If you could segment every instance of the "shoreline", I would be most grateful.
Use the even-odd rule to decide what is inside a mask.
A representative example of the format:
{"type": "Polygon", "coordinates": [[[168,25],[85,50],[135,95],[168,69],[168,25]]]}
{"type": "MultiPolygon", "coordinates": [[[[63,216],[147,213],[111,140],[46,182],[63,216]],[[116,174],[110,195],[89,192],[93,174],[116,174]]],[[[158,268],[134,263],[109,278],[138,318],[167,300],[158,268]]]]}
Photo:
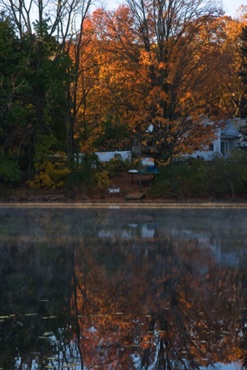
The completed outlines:
{"type": "Polygon", "coordinates": [[[68,208],[77,209],[96,208],[121,209],[131,208],[156,209],[192,209],[201,208],[205,209],[210,208],[243,208],[247,208],[247,202],[211,202],[171,202],[148,202],[144,201],[140,202],[132,201],[134,202],[94,202],[90,201],[80,202],[23,202],[19,201],[15,202],[0,202],[0,208],[59,208],[70,209],[68,208]]]}

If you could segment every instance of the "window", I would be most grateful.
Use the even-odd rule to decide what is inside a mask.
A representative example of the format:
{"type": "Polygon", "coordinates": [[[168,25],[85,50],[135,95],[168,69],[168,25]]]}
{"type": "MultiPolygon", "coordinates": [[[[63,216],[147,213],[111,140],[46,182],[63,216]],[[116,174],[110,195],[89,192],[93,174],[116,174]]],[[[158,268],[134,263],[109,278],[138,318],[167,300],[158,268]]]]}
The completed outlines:
{"type": "Polygon", "coordinates": [[[209,151],[214,151],[214,143],[211,143],[209,146],[209,151]]]}
{"type": "Polygon", "coordinates": [[[229,152],[229,143],[226,141],[221,141],[221,154],[222,152],[223,156],[227,156],[229,152]]]}

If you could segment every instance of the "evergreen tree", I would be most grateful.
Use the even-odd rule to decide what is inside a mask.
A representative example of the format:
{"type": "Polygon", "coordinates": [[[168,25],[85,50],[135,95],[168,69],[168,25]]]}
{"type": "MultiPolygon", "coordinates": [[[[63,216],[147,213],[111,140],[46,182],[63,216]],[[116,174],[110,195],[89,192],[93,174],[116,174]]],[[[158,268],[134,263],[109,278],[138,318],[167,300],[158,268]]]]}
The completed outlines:
{"type": "Polygon", "coordinates": [[[1,19],[0,24],[0,149],[0,180],[7,177],[1,174],[1,163],[11,158],[16,165],[24,172],[25,178],[30,177],[33,169],[37,167],[34,159],[41,157],[36,153],[42,141],[42,148],[47,147],[44,143],[47,136],[47,141],[52,144],[47,153],[42,152],[43,156],[62,151],[66,152],[66,131],[68,84],[70,59],[55,38],[48,33],[48,28],[46,22],[41,26],[37,24],[36,33],[32,34],[27,33],[20,38],[16,36],[15,29],[8,19],[1,19]]]}
{"type": "Polygon", "coordinates": [[[23,143],[24,133],[27,126],[29,112],[26,108],[26,99],[22,97],[26,95],[28,87],[24,78],[20,73],[19,64],[22,60],[22,52],[20,46],[20,42],[16,36],[13,24],[6,18],[2,15],[0,22],[0,180],[9,181],[14,181],[19,179],[18,161],[23,143]]]}

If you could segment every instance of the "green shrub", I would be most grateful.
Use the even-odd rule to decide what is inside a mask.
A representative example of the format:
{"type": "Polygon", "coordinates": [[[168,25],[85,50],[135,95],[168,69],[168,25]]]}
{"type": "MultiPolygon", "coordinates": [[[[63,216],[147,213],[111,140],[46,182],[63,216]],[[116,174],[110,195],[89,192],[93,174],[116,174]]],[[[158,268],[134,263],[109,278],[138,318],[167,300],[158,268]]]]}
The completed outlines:
{"type": "Polygon", "coordinates": [[[121,156],[120,154],[115,154],[113,158],[107,162],[106,161],[103,165],[104,169],[108,172],[110,177],[113,177],[123,172],[129,171],[127,170],[130,169],[131,165],[131,161],[128,159],[124,160],[121,156]]]}
{"type": "Polygon", "coordinates": [[[247,193],[247,159],[246,154],[240,151],[235,151],[229,159],[220,158],[216,158],[212,161],[205,161],[197,159],[190,159],[182,161],[173,162],[160,170],[160,173],[151,189],[149,190],[148,195],[155,198],[160,197],[171,199],[203,199],[207,198],[214,199],[223,199],[230,198],[234,199],[238,196],[245,196],[247,193]]]}
{"type": "Polygon", "coordinates": [[[71,171],[66,178],[65,184],[67,189],[75,191],[81,191],[86,192],[98,189],[102,189],[110,185],[109,173],[103,168],[99,166],[95,168],[94,162],[83,161],[80,165],[76,165],[71,171]]]}
{"type": "Polygon", "coordinates": [[[149,194],[150,196],[157,197],[161,196],[166,198],[185,199],[196,198],[207,195],[207,188],[205,187],[206,177],[206,173],[204,163],[204,161],[190,159],[185,161],[179,161],[170,163],[159,172],[159,176],[156,177],[156,181],[154,186],[150,189],[149,194]]]}
{"type": "Polygon", "coordinates": [[[21,177],[21,173],[19,168],[15,160],[9,157],[2,156],[1,158],[0,156],[0,181],[9,183],[10,182],[14,183],[15,182],[19,182],[21,177]]]}
{"type": "Polygon", "coordinates": [[[43,161],[38,168],[38,172],[33,178],[33,179],[27,181],[27,185],[32,188],[53,188],[51,189],[59,188],[63,186],[64,186],[64,181],[69,172],[70,172],[66,164],[63,160],[60,160],[56,159],[56,161],[48,160],[43,161]]]}
{"type": "Polygon", "coordinates": [[[37,138],[37,143],[35,148],[34,163],[35,172],[32,178],[27,181],[26,183],[29,187],[34,188],[52,188],[52,189],[61,187],[64,185],[64,181],[69,172],[66,155],[64,152],[59,152],[55,150],[55,146],[56,140],[52,135],[39,135],[37,138]]]}
{"type": "Polygon", "coordinates": [[[241,196],[245,195],[246,191],[247,179],[247,160],[244,153],[240,151],[237,151],[232,153],[230,157],[226,159],[222,158],[221,159],[217,159],[208,164],[209,168],[208,176],[210,179],[210,191],[212,195],[216,198],[223,198],[241,196]]]}
{"type": "Polygon", "coordinates": [[[98,171],[94,171],[93,182],[93,189],[102,189],[108,187],[109,187],[110,183],[109,174],[106,170],[99,171],[98,169],[98,171]]]}
{"type": "Polygon", "coordinates": [[[71,169],[70,173],[66,176],[65,183],[66,188],[70,190],[77,191],[81,191],[85,190],[91,186],[93,179],[93,173],[92,164],[84,163],[82,164],[76,165],[71,169]]]}

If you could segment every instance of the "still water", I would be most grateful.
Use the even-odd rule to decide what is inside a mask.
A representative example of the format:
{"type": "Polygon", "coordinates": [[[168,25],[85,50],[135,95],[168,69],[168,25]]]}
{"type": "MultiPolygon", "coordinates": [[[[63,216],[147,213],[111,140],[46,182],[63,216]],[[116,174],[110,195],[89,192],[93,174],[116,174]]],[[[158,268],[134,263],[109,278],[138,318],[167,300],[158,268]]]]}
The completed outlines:
{"type": "Polygon", "coordinates": [[[247,209],[135,209],[9,208],[0,208],[0,369],[6,370],[67,369],[74,370],[103,369],[165,369],[169,370],[212,369],[232,370],[245,368],[247,361],[247,209]]]}

